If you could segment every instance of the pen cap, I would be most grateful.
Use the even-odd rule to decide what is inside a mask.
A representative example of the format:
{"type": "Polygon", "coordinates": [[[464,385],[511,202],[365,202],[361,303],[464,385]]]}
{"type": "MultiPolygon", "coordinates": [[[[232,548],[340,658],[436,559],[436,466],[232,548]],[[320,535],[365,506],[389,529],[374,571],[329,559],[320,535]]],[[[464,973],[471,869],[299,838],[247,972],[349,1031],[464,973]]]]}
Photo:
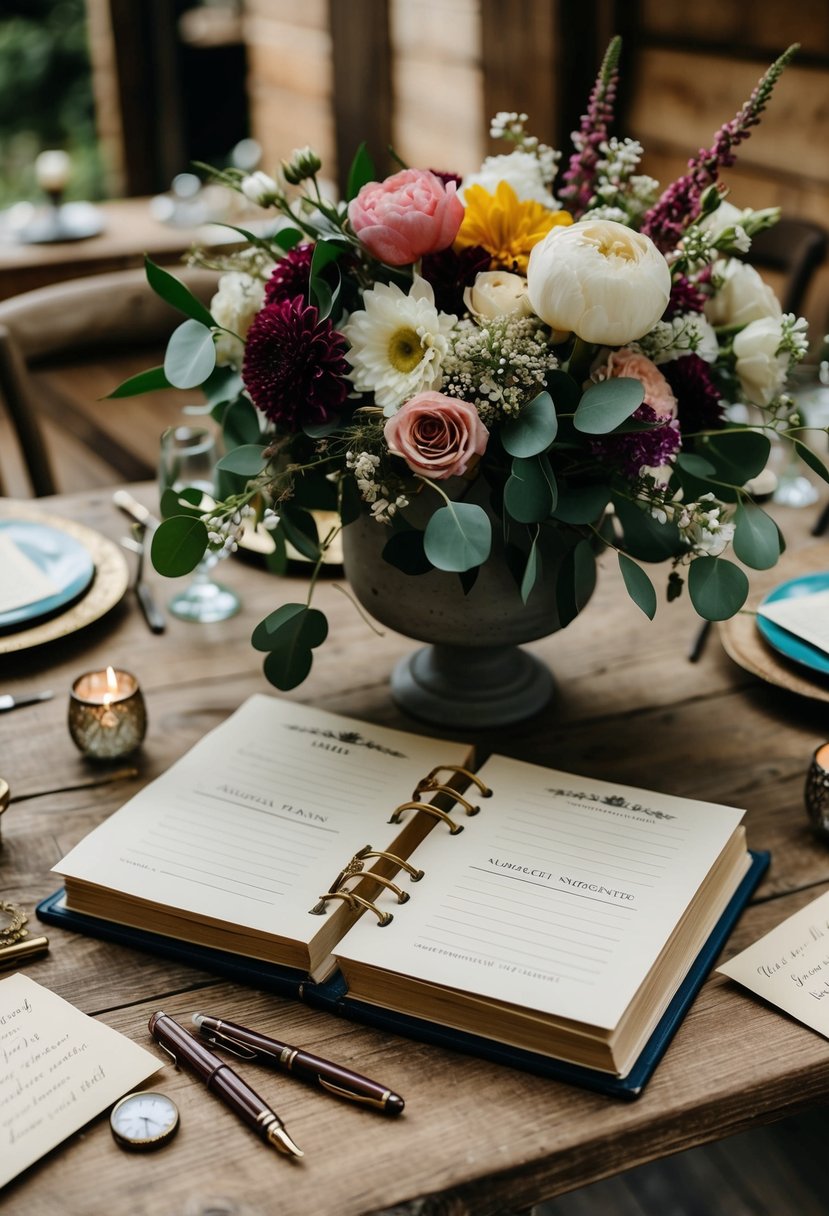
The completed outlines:
{"type": "Polygon", "coordinates": [[[148,1027],[154,1039],[174,1057],[177,1066],[185,1065],[207,1083],[219,1067],[225,1064],[170,1016],[161,1011],[157,1011],[149,1018],[148,1027]]]}

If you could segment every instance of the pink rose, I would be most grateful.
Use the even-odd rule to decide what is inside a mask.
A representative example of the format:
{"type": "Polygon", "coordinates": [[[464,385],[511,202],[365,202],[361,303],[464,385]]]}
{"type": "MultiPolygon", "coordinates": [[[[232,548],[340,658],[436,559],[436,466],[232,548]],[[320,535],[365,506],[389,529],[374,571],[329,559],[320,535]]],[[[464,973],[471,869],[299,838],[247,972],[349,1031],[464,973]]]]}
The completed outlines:
{"type": "Polygon", "coordinates": [[[489,434],[473,404],[432,391],[425,391],[411,398],[385,423],[384,436],[391,452],[402,457],[413,473],[439,480],[464,474],[474,457],[481,456],[485,451],[489,434]]]}
{"type": "Polygon", "coordinates": [[[645,389],[644,404],[648,405],[660,419],[666,421],[675,418],[677,413],[677,404],[676,399],[668,382],[652,361],[645,356],[628,348],[624,348],[611,353],[606,366],[606,378],[628,377],[639,380],[645,389]]]}
{"type": "Polygon", "coordinates": [[[366,183],[349,205],[348,214],[353,230],[372,256],[390,265],[397,266],[413,263],[425,254],[442,251],[452,244],[464,217],[464,208],[456,194],[456,184],[452,181],[445,187],[436,175],[428,171],[406,169],[382,181],[366,183]]]}

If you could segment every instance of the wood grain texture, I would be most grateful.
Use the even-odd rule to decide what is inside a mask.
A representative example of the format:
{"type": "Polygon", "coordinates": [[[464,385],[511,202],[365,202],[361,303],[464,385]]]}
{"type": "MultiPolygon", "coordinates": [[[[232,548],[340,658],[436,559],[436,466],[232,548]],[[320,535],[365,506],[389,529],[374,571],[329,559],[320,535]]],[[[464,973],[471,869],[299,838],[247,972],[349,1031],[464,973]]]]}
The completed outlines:
{"type": "MultiPolygon", "coordinates": [[[[381,1079],[406,1096],[407,1110],[400,1122],[386,1121],[255,1066],[244,1072],[275,1106],[307,1156],[300,1166],[276,1157],[192,1079],[168,1066],[148,1084],[171,1093],[182,1108],[182,1130],[174,1144],[151,1159],[122,1154],[101,1117],[6,1189],[3,1210],[13,1216],[108,1216],[113,1211],[202,1214],[214,1208],[247,1216],[270,1216],[277,1188],[281,1213],[349,1216],[393,1211],[408,1216],[487,1216],[523,1210],[546,1198],[632,1166],[825,1101],[829,1088],[829,1064],[823,1040],[716,975],[707,982],[641,1100],[624,1104],[469,1057],[369,1030],[252,988],[230,985],[196,969],[52,928],[50,955],[27,966],[27,974],[147,1046],[146,1019],[159,1007],[184,1021],[199,1008],[250,1023],[381,1079]]],[[[806,767],[816,744],[829,736],[829,709],[761,683],[730,661],[712,639],[700,664],[684,659],[696,621],[686,602],[661,606],[651,625],[623,597],[616,563],[604,560],[594,601],[564,634],[535,643],[533,650],[551,663],[559,679],[559,701],[531,722],[477,737],[480,747],[547,765],[747,807],[750,843],[774,851],[772,871],[728,943],[728,954],[740,949],[829,887],[829,853],[808,831],[802,798],[806,767]]],[[[268,691],[248,639],[253,624],[282,598],[303,595],[302,577],[290,589],[253,565],[229,561],[222,574],[243,596],[244,612],[222,625],[198,627],[173,621],[162,638],[149,634],[136,607],[126,600],[105,620],[55,647],[0,659],[3,689],[56,688],[56,699],[0,718],[0,767],[14,798],[4,819],[0,874],[9,897],[29,908],[58,885],[50,867],[81,837],[255,691],[268,691]],[[108,782],[82,762],[65,731],[66,696],[73,675],[104,662],[118,663],[139,675],[151,720],[145,745],[134,761],[138,773],[108,782]]],[[[390,703],[386,681],[393,662],[413,644],[388,632],[376,639],[329,579],[318,590],[333,629],[308,681],[289,697],[387,725],[421,730],[390,703]]],[[[116,538],[124,527],[107,491],[43,502],[116,538]]],[[[826,543],[807,538],[815,509],[775,512],[789,542],[789,561],[815,562],[828,552],[826,543]]],[[[137,493],[153,506],[155,489],[145,485],[137,493]]],[[[162,599],[169,585],[152,575],[162,599]]]]}

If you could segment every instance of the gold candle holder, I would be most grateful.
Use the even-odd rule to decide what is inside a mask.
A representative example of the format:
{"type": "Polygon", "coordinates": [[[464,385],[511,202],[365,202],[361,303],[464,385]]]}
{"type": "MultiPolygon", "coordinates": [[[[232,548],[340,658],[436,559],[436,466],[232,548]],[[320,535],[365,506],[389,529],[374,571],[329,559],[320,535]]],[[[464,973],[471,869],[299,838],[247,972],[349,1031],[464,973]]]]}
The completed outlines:
{"type": "Polygon", "coordinates": [[[147,723],[144,699],[135,675],[108,666],[105,671],[89,672],[80,676],[74,681],[70,695],[68,723],[71,737],[84,756],[96,760],[118,759],[127,756],[137,749],[145,737],[147,723]]]}

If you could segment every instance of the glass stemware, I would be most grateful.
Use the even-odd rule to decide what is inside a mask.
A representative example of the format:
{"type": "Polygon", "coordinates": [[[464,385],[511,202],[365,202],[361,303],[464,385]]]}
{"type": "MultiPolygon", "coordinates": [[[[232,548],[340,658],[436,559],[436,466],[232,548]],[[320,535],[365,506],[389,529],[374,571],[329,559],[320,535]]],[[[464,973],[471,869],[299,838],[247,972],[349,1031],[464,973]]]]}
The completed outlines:
{"type": "MultiPolygon", "coordinates": [[[[195,487],[203,492],[203,506],[209,506],[215,496],[214,473],[217,451],[216,437],[208,428],[177,425],[166,429],[160,438],[159,485],[161,495],[167,489],[180,490],[195,487]]],[[[188,586],[174,596],[168,606],[170,613],[180,619],[203,623],[225,620],[240,611],[241,603],[234,591],[212,580],[211,574],[217,563],[226,553],[208,552],[198,565],[188,586]]]]}

